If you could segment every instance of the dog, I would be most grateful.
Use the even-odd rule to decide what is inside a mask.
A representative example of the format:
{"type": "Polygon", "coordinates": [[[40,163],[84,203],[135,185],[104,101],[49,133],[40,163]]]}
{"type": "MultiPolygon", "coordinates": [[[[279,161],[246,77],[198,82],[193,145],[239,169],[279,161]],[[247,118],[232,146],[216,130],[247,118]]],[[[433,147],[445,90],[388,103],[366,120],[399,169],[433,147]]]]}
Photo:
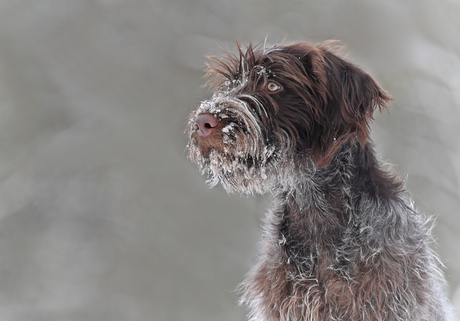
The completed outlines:
{"type": "Polygon", "coordinates": [[[273,202],[266,216],[261,253],[257,264],[246,277],[241,286],[242,296],[241,302],[249,306],[249,319],[255,321],[345,320],[427,321],[453,319],[452,309],[445,295],[446,285],[437,255],[431,248],[430,220],[417,213],[400,176],[377,159],[369,135],[369,128],[375,109],[385,110],[393,98],[380,87],[372,77],[340,54],[334,41],[319,44],[297,43],[268,47],[264,44],[243,46],[237,43],[238,52],[233,54],[227,50],[220,56],[210,56],[207,66],[208,83],[214,92],[211,98],[205,101],[190,115],[186,131],[189,137],[188,156],[208,178],[210,186],[221,183],[227,191],[246,195],[272,193],[273,202]]]}

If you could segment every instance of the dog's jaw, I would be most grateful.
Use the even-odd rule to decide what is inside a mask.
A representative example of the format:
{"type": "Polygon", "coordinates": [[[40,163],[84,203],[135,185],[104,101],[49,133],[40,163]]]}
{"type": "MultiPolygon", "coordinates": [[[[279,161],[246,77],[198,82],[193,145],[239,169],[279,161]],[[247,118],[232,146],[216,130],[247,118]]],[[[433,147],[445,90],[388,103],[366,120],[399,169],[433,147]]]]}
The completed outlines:
{"type": "Polygon", "coordinates": [[[189,157],[208,178],[211,186],[221,182],[227,191],[245,194],[273,192],[274,200],[271,210],[267,213],[262,252],[259,262],[242,284],[243,302],[250,306],[252,321],[321,320],[388,320],[448,320],[449,306],[443,294],[443,277],[438,267],[436,254],[428,247],[431,239],[422,217],[414,211],[401,179],[378,162],[368,137],[369,123],[376,108],[384,109],[390,98],[367,73],[328,50],[327,46],[299,43],[270,50],[255,50],[250,46],[245,54],[239,49],[240,55],[215,59],[217,66],[209,68],[211,73],[219,75],[216,92],[211,99],[204,101],[190,117],[187,129],[189,136],[189,157]]]}
{"type": "MultiPolygon", "coordinates": [[[[272,145],[266,144],[263,138],[265,135],[258,118],[247,102],[239,99],[235,92],[228,91],[215,93],[211,99],[203,101],[198,109],[190,115],[188,130],[190,141],[188,145],[189,158],[197,165],[201,173],[208,175],[208,184],[213,187],[220,182],[229,194],[235,192],[248,195],[255,193],[263,194],[272,189],[274,172],[281,172],[277,160],[279,151],[272,145]],[[197,133],[195,122],[198,116],[210,114],[220,122],[206,138],[201,136],[197,133]]],[[[250,98],[246,93],[245,98],[257,101],[254,97],[250,98]]]]}

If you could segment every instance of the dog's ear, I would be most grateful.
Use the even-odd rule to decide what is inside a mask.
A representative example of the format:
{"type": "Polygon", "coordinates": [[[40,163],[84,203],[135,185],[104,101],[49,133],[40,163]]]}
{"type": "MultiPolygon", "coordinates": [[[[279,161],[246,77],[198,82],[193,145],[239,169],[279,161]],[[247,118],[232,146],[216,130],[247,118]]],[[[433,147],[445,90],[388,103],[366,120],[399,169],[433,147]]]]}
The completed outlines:
{"type": "Polygon", "coordinates": [[[383,90],[371,76],[355,65],[342,58],[339,53],[342,49],[337,46],[335,42],[327,42],[314,46],[301,43],[295,45],[294,49],[303,51],[302,55],[298,52],[293,52],[301,59],[308,82],[308,86],[314,97],[314,102],[309,104],[313,110],[314,124],[312,131],[318,135],[310,134],[313,139],[311,149],[313,156],[317,165],[324,165],[329,162],[342,143],[355,139],[364,147],[368,139],[369,133],[369,126],[376,108],[381,111],[386,108],[392,97],[383,90]]]}
{"type": "Polygon", "coordinates": [[[387,105],[393,98],[383,90],[371,76],[355,65],[341,57],[330,49],[330,43],[318,45],[319,51],[316,51],[315,55],[311,57],[310,64],[313,75],[318,81],[320,91],[325,91],[320,95],[327,98],[323,100],[326,119],[324,119],[326,128],[333,122],[335,129],[333,135],[337,136],[350,135],[356,136],[363,147],[365,145],[369,134],[369,127],[370,123],[373,118],[373,113],[377,108],[381,111],[387,108],[387,105]]]}
{"type": "Polygon", "coordinates": [[[338,78],[331,81],[337,81],[341,88],[340,90],[341,94],[338,98],[340,109],[339,111],[343,124],[345,130],[356,134],[361,145],[365,145],[369,134],[369,128],[370,122],[373,118],[373,113],[377,107],[380,112],[387,107],[388,102],[392,99],[377,83],[371,76],[356,66],[340,58],[337,58],[341,60],[337,72],[337,74],[333,76],[338,78]]]}

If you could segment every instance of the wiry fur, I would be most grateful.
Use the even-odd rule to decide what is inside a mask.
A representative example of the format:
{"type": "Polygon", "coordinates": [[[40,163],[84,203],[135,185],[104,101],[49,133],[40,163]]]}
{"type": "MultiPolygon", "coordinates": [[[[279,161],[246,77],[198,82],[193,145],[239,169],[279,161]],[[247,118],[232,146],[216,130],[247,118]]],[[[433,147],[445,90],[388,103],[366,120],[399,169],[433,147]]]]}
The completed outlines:
{"type": "Polygon", "coordinates": [[[211,57],[208,72],[216,93],[191,114],[188,127],[189,141],[189,156],[210,179],[211,186],[221,182],[227,191],[247,194],[272,192],[274,196],[273,206],[267,215],[260,259],[241,286],[243,293],[242,301],[250,306],[250,318],[255,321],[356,320],[451,320],[452,314],[444,293],[445,282],[439,268],[440,262],[429,246],[432,241],[429,229],[423,217],[415,211],[403,185],[402,179],[376,159],[369,137],[369,123],[376,108],[384,109],[390,98],[368,74],[333,52],[331,43],[318,44],[296,43],[291,45],[268,48],[248,46],[245,51],[240,47],[237,56],[227,52],[222,57],[211,57]],[[208,113],[220,120],[206,138],[197,134],[195,118],[208,113]],[[275,83],[277,91],[270,91],[270,83],[275,83]]]}

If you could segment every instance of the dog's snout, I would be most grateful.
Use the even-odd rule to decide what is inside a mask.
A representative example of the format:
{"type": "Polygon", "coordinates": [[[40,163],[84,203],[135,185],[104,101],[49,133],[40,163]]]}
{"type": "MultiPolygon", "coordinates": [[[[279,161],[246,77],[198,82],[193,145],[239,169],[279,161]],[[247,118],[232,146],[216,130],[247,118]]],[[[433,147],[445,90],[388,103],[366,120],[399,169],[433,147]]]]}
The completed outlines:
{"type": "Polygon", "coordinates": [[[219,120],[215,115],[209,114],[201,114],[196,117],[195,120],[194,126],[196,131],[199,136],[206,137],[210,136],[215,127],[217,127],[219,120]]]}

